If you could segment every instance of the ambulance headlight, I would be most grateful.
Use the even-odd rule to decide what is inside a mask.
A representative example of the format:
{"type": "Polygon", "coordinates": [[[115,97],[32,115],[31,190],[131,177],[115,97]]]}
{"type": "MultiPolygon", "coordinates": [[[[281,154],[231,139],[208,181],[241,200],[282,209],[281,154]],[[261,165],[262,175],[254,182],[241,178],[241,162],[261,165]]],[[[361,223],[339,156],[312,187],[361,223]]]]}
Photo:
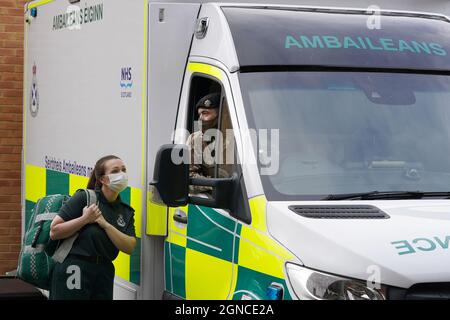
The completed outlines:
{"type": "Polygon", "coordinates": [[[381,285],[372,285],[363,281],[350,279],[332,275],[312,270],[293,264],[287,263],[286,268],[291,286],[300,300],[385,300],[385,293],[386,287],[381,285]]]}

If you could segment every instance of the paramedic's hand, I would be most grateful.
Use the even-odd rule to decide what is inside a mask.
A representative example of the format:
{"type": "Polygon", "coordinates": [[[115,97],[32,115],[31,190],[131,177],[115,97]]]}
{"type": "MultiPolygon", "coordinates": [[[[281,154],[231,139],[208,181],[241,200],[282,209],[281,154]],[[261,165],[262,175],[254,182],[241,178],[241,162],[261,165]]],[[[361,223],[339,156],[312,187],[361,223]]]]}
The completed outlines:
{"type": "Polygon", "coordinates": [[[96,204],[92,204],[92,205],[83,209],[83,214],[82,216],[85,220],[86,224],[88,224],[95,223],[98,217],[102,214],[100,210],[96,204]]]}
{"type": "Polygon", "coordinates": [[[106,229],[110,224],[104,219],[103,215],[100,215],[95,221],[101,228],[106,229]]]}

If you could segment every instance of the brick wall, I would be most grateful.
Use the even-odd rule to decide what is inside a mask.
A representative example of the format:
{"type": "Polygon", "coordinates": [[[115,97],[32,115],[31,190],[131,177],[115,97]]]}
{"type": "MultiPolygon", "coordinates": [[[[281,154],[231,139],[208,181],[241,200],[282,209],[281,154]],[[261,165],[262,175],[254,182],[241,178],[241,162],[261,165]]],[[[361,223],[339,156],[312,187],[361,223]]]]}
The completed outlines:
{"type": "Polygon", "coordinates": [[[21,233],[21,161],[22,139],[22,106],[23,52],[23,9],[25,0],[0,0],[0,275],[16,268],[18,255],[20,249],[21,233]]]}

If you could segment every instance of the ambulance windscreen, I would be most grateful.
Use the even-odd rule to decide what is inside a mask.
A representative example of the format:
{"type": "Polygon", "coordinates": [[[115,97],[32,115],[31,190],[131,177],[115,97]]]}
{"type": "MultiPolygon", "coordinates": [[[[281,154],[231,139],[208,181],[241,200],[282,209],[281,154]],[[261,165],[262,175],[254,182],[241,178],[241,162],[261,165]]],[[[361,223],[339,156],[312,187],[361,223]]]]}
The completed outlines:
{"type": "Polygon", "coordinates": [[[223,7],[223,11],[229,24],[241,67],[256,66],[318,66],[431,70],[450,70],[450,23],[442,17],[430,16],[383,14],[377,17],[362,12],[310,11],[286,9],[223,7]]]}

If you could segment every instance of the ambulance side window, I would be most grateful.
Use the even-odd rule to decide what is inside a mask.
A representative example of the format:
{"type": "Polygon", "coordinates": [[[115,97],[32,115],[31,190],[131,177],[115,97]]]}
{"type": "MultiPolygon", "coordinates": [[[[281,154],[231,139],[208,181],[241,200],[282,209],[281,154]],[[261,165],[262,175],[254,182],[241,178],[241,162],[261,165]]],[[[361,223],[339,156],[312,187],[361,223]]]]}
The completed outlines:
{"type": "MultiPolygon", "coordinates": [[[[189,172],[189,177],[201,179],[210,178],[224,178],[237,177],[230,180],[233,185],[233,195],[229,200],[228,208],[230,215],[246,223],[251,223],[251,216],[246,189],[241,169],[237,159],[236,146],[228,102],[223,85],[214,79],[204,75],[194,75],[191,82],[188,105],[189,106],[188,117],[186,127],[190,134],[187,141],[191,151],[191,160],[189,172]],[[213,93],[220,93],[220,99],[217,122],[215,129],[216,134],[213,140],[207,130],[201,135],[198,120],[199,117],[196,108],[199,101],[204,97],[213,93]],[[207,163],[206,158],[211,155],[212,162],[207,163]],[[215,146],[209,148],[210,144],[215,146]]],[[[200,194],[211,196],[213,190],[211,186],[199,185],[189,185],[189,193],[195,198],[196,194],[200,194]]]]}
{"type": "MultiPolygon", "coordinates": [[[[218,110],[217,123],[217,132],[214,137],[214,150],[211,154],[208,150],[203,150],[202,159],[203,163],[201,169],[203,177],[218,178],[230,177],[232,173],[234,160],[234,140],[232,132],[232,125],[227,102],[222,85],[218,82],[206,76],[202,76],[194,75],[191,81],[189,100],[190,111],[187,125],[187,129],[192,133],[200,130],[198,119],[199,117],[196,108],[198,101],[208,94],[215,93],[220,93],[220,106],[218,110]],[[210,153],[214,159],[213,167],[205,165],[205,159],[210,153]]],[[[204,142],[206,145],[210,141],[207,137],[204,142]]]]}
{"type": "MultiPolygon", "coordinates": [[[[196,178],[216,178],[217,172],[214,159],[217,155],[214,146],[217,142],[215,132],[217,132],[220,113],[220,108],[214,108],[217,114],[217,122],[216,126],[206,131],[204,125],[199,120],[199,115],[196,107],[199,101],[204,97],[215,92],[221,95],[223,91],[220,83],[206,76],[194,75],[191,81],[189,100],[189,116],[187,125],[187,129],[191,134],[187,142],[193,150],[191,154],[191,159],[190,176],[196,178]],[[200,137],[198,134],[202,128],[204,134],[200,137]]],[[[196,187],[192,189],[198,192],[204,191],[209,188],[196,187]]]]}

